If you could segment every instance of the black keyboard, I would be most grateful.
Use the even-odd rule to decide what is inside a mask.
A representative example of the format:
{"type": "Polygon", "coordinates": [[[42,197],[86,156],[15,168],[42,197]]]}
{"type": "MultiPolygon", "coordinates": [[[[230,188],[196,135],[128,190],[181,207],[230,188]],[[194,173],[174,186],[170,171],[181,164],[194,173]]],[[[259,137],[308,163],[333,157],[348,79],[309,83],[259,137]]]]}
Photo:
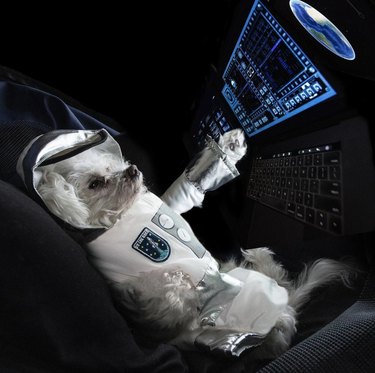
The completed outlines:
{"type": "Polygon", "coordinates": [[[330,144],[264,156],[256,156],[253,160],[247,195],[265,205],[280,211],[303,222],[338,235],[343,234],[342,172],[341,165],[342,157],[339,144],[330,144]]]}

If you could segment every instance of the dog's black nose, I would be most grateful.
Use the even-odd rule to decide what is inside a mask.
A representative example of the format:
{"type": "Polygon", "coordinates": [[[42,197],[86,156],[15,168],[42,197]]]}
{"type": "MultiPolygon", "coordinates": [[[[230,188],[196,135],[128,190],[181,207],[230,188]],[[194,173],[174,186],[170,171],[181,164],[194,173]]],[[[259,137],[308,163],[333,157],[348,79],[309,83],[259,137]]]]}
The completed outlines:
{"type": "Polygon", "coordinates": [[[126,169],[124,173],[127,178],[133,179],[139,176],[140,174],[140,172],[137,167],[138,166],[132,165],[126,169]]]}

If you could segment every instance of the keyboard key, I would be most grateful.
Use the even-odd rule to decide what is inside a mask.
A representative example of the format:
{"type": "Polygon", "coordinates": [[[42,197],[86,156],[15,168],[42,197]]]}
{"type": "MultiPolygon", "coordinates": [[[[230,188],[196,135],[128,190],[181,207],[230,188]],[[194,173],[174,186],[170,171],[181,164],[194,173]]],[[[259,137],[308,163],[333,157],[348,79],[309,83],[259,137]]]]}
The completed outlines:
{"type": "Polygon", "coordinates": [[[288,202],[287,205],[287,210],[288,214],[294,215],[295,213],[296,205],[292,202],[288,202]]]}
{"type": "Polygon", "coordinates": [[[277,198],[281,198],[282,194],[282,192],[281,188],[277,188],[276,195],[277,198]]]}
{"type": "Polygon", "coordinates": [[[314,224],[315,222],[315,210],[314,210],[310,208],[306,208],[306,221],[309,223],[314,224]]]}
{"type": "Polygon", "coordinates": [[[293,190],[289,190],[288,200],[293,201],[295,200],[295,191],[293,190]]]}
{"type": "Polygon", "coordinates": [[[300,180],[298,179],[293,179],[293,186],[294,190],[300,190],[300,180]]]}
{"type": "Polygon", "coordinates": [[[305,193],[304,196],[304,205],[310,207],[314,206],[313,205],[313,194],[309,193],[305,193]]]}
{"type": "Polygon", "coordinates": [[[260,201],[269,206],[282,211],[286,211],[286,201],[281,199],[275,198],[271,196],[263,195],[260,199],[260,201]]]}
{"type": "Polygon", "coordinates": [[[297,203],[302,204],[303,202],[303,192],[299,191],[297,192],[296,193],[296,199],[295,199],[297,203]]]}
{"type": "Polygon", "coordinates": [[[295,216],[300,219],[304,220],[305,218],[305,208],[303,206],[299,205],[296,206],[296,211],[295,216]]]}
{"type": "Polygon", "coordinates": [[[307,176],[307,167],[301,167],[300,170],[300,175],[298,175],[302,178],[306,178],[307,176]]]}
{"type": "Polygon", "coordinates": [[[342,233],[342,227],[341,218],[337,216],[332,215],[330,216],[329,225],[329,230],[333,232],[333,233],[340,234],[342,233]]]}
{"type": "Polygon", "coordinates": [[[317,224],[320,228],[325,229],[327,228],[327,214],[323,212],[319,211],[318,210],[316,217],[316,226],[317,224]]]}
{"type": "Polygon", "coordinates": [[[340,180],[340,176],[341,174],[340,170],[340,166],[330,166],[329,169],[329,178],[333,180],[340,180]]]}
{"type": "Polygon", "coordinates": [[[318,154],[314,154],[313,159],[313,163],[315,166],[319,166],[323,164],[323,155],[319,153],[318,154]]]}
{"type": "Polygon", "coordinates": [[[319,191],[319,180],[310,180],[310,192],[313,193],[318,193],[319,191]]]}
{"type": "Polygon", "coordinates": [[[309,167],[308,172],[309,178],[312,179],[316,178],[317,174],[317,169],[314,165],[313,167],[309,167]]]}
{"type": "Polygon", "coordinates": [[[285,199],[286,200],[288,196],[288,190],[287,189],[283,189],[282,192],[282,199],[285,199]]]}
{"type": "Polygon", "coordinates": [[[305,156],[305,166],[311,166],[313,162],[313,156],[310,154],[309,154],[305,156]]]}
{"type": "Polygon", "coordinates": [[[316,194],[315,199],[314,207],[320,210],[321,210],[332,213],[341,215],[341,204],[339,199],[321,196],[316,194]]]}
{"type": "Polygon", "coordinates": [[[327,165],[336,165],[340,164],[340,152],[328,152],[324,154],[324,164],[327,165]]]}
{"type": "Polygon", "coordinates": [[[307,192],[309,188],[309,180],[307,179],[302,179],[301,182],[301,190],[307,192]]]}
{"type": "Polygon", "coordinates": [[[339,182],[325,181],[321,181],[320,188],[320,192],[321,194],[335,197],[340,197],[341,193],[341,186],[339,182]]]}
{"type": "Polygon", "coordinates": [[[327,179],[328,177],[328,168],[325,166],[321,167],[318,167],[318,178],[321,179],[327,179]]]}

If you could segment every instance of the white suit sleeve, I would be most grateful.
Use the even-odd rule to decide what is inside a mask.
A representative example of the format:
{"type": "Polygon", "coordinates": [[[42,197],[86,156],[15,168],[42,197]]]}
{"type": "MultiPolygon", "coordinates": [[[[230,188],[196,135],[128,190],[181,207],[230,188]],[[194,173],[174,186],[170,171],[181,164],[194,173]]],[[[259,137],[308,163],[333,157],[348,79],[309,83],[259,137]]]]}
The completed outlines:
{"type": "Polygon", "coordinates": [[[166,204],[176,212],[180,214],[185,212],[196,206],[201,207],[206,192],[214,190],[238,176],[239,172],[235,166],[236,160],[226,154],[223,150],[211,137],[207,136],[206,145],[204,149],[200,152],[196,156],[180,176],[167,190],[161,197],[166,204]]]}

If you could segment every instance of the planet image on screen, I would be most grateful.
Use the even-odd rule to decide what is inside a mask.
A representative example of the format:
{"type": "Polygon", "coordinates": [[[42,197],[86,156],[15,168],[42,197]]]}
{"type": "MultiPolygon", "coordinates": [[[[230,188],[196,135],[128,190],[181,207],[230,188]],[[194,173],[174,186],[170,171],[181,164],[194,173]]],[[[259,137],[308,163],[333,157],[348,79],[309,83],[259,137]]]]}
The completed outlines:
{"type": "Polygon", "coordinates": [[[318,11],[309,5],[299,0],[289,0],[290,7],[294,15],[301,24],[315,39],[329,50],[338,56],[347,60],[355,60],[355,53],[353,48],[350,43],[337,27],[318,11]]]}

